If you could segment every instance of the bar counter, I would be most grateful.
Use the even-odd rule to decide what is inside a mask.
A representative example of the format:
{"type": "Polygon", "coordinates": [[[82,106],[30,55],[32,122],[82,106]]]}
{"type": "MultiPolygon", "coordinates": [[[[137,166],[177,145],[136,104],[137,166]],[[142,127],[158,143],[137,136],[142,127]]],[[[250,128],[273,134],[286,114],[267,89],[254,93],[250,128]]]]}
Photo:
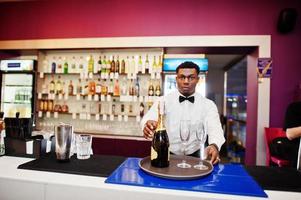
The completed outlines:
{"type": "Polygon", "coordinates": [[[208,200],[236,200],[269,199],[273,200],[292,199],[301,199],[301,193],[295,192],[289,192],[266,190],[265,191],[269,197],[267,198],[262,198],[234,195],[230,195],[200,192],[194,192],[178,190],[162,189],[142,187],[111,184],[105,183],[106,177],[98,177],[60,173],[17,169],[19,165],[34,159],[27,158],[4,156],[0,158],[0,200],[7,200],[27,199],[34,200],[58,200],[70,199],[77,200],[87,199],[91,200],[102,199],[112,199],[151,200],[155,199],[174,200],[186,199],[193,200],[195,199],[200,200],[204,199],[208,200]]]}

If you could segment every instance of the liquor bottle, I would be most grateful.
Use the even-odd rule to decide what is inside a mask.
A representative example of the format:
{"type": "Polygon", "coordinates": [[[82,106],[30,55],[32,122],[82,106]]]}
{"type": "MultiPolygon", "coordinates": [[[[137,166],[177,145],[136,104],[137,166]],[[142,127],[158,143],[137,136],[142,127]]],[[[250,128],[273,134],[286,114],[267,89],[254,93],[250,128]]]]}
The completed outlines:
{"type": "Polygon", "coordinates": [[[111,67],[111,62],[109,58],[106,60],[106,73],[109,74],[110,74],[111,70],[110,71],[111,67]]]}
{"type": "Polygon", "coordinates": [[[101,56],[99,56],[98,64],[98,68],[97,73],[101,73],[102,71],[102,63],[101,56]]]}
{"type": "Polygon", "coordinates": [[[140,54],[138,61],[138,65],[137,68],[138,66],[137,70],[138,68],[137,73],[142,72],[143,72],[143,68],[142,70],[143,66],[141,55],[140,54]]]}
{"type": "Polygon", "coordinates": [[[139,78],[137,78],[135,85],[135,94],[138,98],[140,95],[140,91],[139,78]]]}
{"type": "Polygon", "coordinates": [[[148,96],[154,96],[154,87],[152,83],[153,82],[150,82],[148,90],[148,96]]]}
{"type": "Polygon", "coordinates": [[[115,66],[115,72],[118,73],[119,73],[120,69],[120,66],[119,55],[117,55],[117,58],[115,66]]]}
{"type": "Polygon", "coordinates": [[[84,84],[83,91],[84,89],[83,94],[84,95],[88,95],[89,93],[89,84],[88,79],[86,79],[84,84]]]}
{"type": "Polygon", "coordinates": [[[47,111],[48,107],[48,101],[46,100],[44,100],[43,105],[43,111],[47,111]]]}
{"type": "Polygon", "coordinates": [[[46,107],[47,111],[52,112],[53,110],[53,100],[48,100],[48,105],[47,109],[46,107]]]}
{"type": "Polygon", "coordinates": [[[104,55],[102,62],[101,72],[103,79],[106,75],[107,71],[106,56],[104,55]]]}
{"type": "Polygon", "coordinates": [[[111,114],[114,115],[115,115],[115,111],[116,105],[114,104],[112,104],[112,110],[111,114]]]}
{"type": "Polygon", "coordinates": [[[42,111],[44,111],[44,100],[40,100],[39,106],[39,110],[42,111]]]}
{"type": "Polygon", "coordinates": [[[92,55],[90,55],[88,62],[88,73],[93,73],[94,71],[94,59],[92,55]]]}
{"type": "Polygon", "coordinates": [[[55,84],[54,77],[52,74],[52,79],[49,85],[49,93],[55,94],[53,93],[55,93],[55,84]]]}
{"type": "Polygon", "coordinates": [[[115,71],[115,62],[114,57],[113,55],[111,63],[110,72],[114,73],[115,71]]]}
{"type": "Polygon", "coordinates": [[[120,73],[123,74],[125,73],[125,61],[126,60],[122,59],[121,64],[120,73]]]}
{"type": "Polygon", "coordinates": [[[64,58],[64,62],[63,71],[64,74],[68,74],[68,63],[66,58],[64,58]]]}
{"type": "Polygon", "coordinates": [[[71,68],[70,73],[76,73],[76,60],[74,55],[72,58],[71,64],[71,68]]]}
{"type": "Polygon", "coordinates": [[[145,66],[145,73],[149,74],[147,73],[149,73],[150,62],[149,64],[148,54],[146,55],[145,66]]]}
{"type": "Polygon", "coordinates": [[[157,69],[156,56],[154,56],[153,62],[151,68],[150,69],[150,73],[155,73],[157,69]]]}
{"type": "Polygon", "coordinates": [[[84,57],[80,56],[79,64],[79,68],[78,73],[83,73],[84,71],[84,63],[83,58],[84,57]]]}
{"type": "Polygon", "coordinates": [[[70,80],[68,87],[68,95],[71,96],[73,95],[73,91],[74,87],[73,88],[72,80],[70,80]]]}
{"type": "Polygon", "coordinates": [[[139,114],[142,119],[144,115],[144,105],[142,101],[140,104],[139,114]]]}
{"type": "Polygon", "coordinates": [[[116,97],[120,96],[120,88],[118,78],[115,82],[114,87],[114,91],[113,96],[117,96],[116,97]]]}
{"type": "Polygon", "coordinates": [[[130,96],[134,96],[135,90],[133,84],[133,80],[131,79],[129,86],[129,90],[128,91],[130,96]]]}
{"type": "Polygon", "coordinates": [[[95,93],[99,95],[101,94],[101,85],[100,78],[98,78],[98,81],[95,88],[95,93]]]}
{"type": "Polygon", "coordinates": [[[62,61],[61,57],[59,57],[58,60],[57,65],[57,69],[56,73],[62,73],[63,72],[62,61]]]}
{"type": "Polygon", "coordinates": [[[126,74],[129,73],[130,64],[129,57],[128,55],[127,58],[125,62],[125,72],[126,74]]]}
{"type": "Polygon", "coordinates": [[[81,79],[79,79],[77,86],[77,94],[83,95],[83,87],[81,81],[81,79]]]}
{"type": "Polygon", "coordinates": [[[160,84],[158,84],[155,89],[155,94],[156,96],[160,96],[161,94],[161,89],[160,84]]]}
{"type": "Polygon", "coordinates": [[[136,65],[135,57],[133,55],[132,58],[130,66],[129,73],[136,74],[137,74],[138,69],[137,68],[138,65],[136,65]]]}
{"type": "Polygon", "coordinates": [[[53,57],[53,60],[51,64],[51,72],[52,74],[56,73],[56,60],[55,62],[56,58],[57,57],[53,57]]]}
{"type": "Polygon", "coordinates": [[[124,114],[125,109],[125,105],[123,104],[121,104],[121,113],[124,114]]]}
{"type": "Polygon", "coordinates": [[[96,86],[95,81],[94,80],[90,80],[88,86],[89,84],[89,90],[88,94],[93,95],[95,94],[96,86]]]}
{"type": "Polygon", "coordinates": [[[108,94],[112,96],[114,91],[114,86],[113,81],[111,78],[108,89],[108,94]]]}
{"type": "Polygon", "coordinates": [[[151,149],[151,165],[154,167],[162,168],[170,166],[169,165],[169,140],[167,132],[165,127],[164,102],[161,100],[158,105],[158,123],[152,140],[151,149]]]}
{"type": "Polygon", "coordinates": [[[106,82],[104,82],[101,88],[101,94],[106,96],[107,94],[108,96],[108,88],[106,82]]]}
{"type": "Polygon", "coordinates": [[[162,71],[162,64],[163,66],[162,62],[162,58],[160,54],[159,59],[157,66],[157,71],[158,73],[162,71]]]}

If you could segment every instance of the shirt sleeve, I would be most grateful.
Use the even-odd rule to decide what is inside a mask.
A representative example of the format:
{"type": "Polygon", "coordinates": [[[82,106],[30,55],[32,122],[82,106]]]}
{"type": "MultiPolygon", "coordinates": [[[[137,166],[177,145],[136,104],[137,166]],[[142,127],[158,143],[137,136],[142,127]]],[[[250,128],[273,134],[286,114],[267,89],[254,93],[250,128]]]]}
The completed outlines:
{"type": "Polygon", "coordinates": [[[218,112],[216,105],[211,101],[209,101],[207,117],[206,115],[207,126],[208,136],[208,141],[209,145],[214,143],[215,144],[218,146],[218,150],[220,150],[222,145],[224,144],[225,140],[224,136],[224,132],[222,128],[218,112]]]}
{"type": "Polygon", "coordinates": [[[158,119],[158,101],[154,102],[154,103],[146,114],[145,114],[140,123],[141,129],[143,130],[145,124],[148,120],[152,120],[157,121],[158,119]]]}

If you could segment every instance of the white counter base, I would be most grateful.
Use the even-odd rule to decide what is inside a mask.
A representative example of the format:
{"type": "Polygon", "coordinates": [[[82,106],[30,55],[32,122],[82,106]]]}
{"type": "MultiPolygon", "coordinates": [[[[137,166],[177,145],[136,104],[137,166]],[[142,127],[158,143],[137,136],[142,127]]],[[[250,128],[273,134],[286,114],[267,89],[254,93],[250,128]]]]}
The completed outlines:
{"type": "MultiPolygon", "coordinates": [[[[29,170],[17,169],[18,165],[19,165],[32,160],[33,159],[26,158],[3,156],[5,157],[0,157],[0,200],[62,200],[66,199],[79,200],[102,200],[106,199],[111,200],[127,199],[132,200],[160,200],[179,200],[183,199],[196,200],[246,200],[263,199],[267,200],[267,198],[262,198],[232,195],[228,195],[211,193],[164,189],[159,189],[146,187],[128,186],[124,185],[108,184],[104,183],[106,178],[89,176],[67,174],[61,173],[48,172],[29,170]]],[[[293,192],[269,191],[265,191],[271,200],[296,199],[301,199],[301,193],[293,192]]]]}

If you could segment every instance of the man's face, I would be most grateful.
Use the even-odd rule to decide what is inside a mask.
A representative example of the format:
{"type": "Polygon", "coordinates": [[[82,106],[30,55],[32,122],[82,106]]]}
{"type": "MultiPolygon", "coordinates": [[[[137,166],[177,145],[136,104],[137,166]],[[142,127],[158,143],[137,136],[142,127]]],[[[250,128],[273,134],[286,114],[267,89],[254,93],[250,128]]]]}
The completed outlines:
{"type": "Polygon", "coordinates": [[[183,69],[179,69],[176,79],[179,92],[184,95],[187,96],[191,95],[195,92],[195,88],[199,80],[199,79],[196,69],[184,68],[183,69]]]}

